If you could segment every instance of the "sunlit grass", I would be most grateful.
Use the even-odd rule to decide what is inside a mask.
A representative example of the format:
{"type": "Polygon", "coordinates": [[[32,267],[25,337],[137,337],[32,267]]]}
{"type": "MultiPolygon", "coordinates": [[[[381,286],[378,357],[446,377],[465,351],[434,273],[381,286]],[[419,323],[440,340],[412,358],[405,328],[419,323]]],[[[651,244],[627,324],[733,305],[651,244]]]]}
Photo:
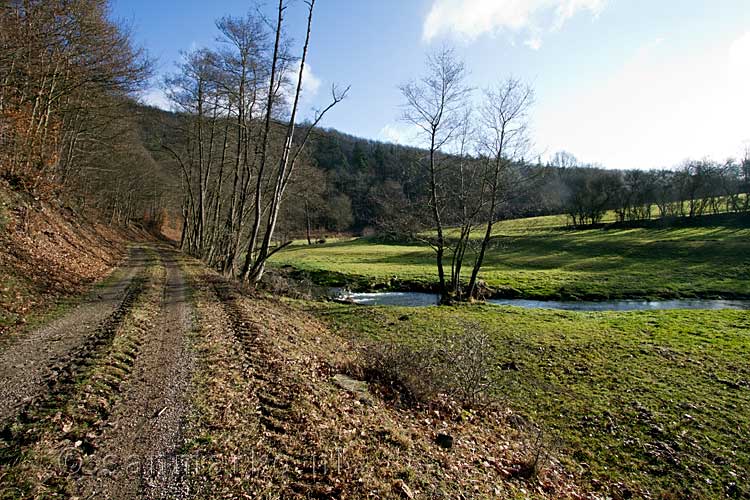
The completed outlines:
{"type": "Polygon", "coordinates": [[[367,307],[320,303],[307,305],[346,338],[388,340],[410,344],[439,344],[444,335],[464,329],[466,324],[489,332],[493,341],[494,372],[493,385],[496,396],[529,421],[542,428],[553,449],[561,452],[569,466],[589,479],[611,484],[622,481],[629,485],[668,493],[677,498],[719,498],[729,491],[750,493],[746,488],[750,466],[750,450],[744,445],[750,438],[750,372],[748,368],[750,317],[743,311],[673,311],[585,313],[478,306],[411,308],[367,307]]]}
{"type": "MultiPolygon", "coordinates": [[[[563,229],[565,222],[564,215],[501,222],[496,226],[492,247],[486,257],[480,278],[503,293],[532,298],[591,298],[705,296],[750,296],[750,229],[724,226],[671,228],[666,229],[646,228],[618,229],[607,228],[576,230],[563,229]]],[[[386,282],[395,277],[403,281],[433,283],[437,281],[434,252],[425,245],[384,244],[367,238],[313,246],[294,246],[276,255],[272,261],[278,265],[290,265],[301,270],[338,273],[374,282],[386,282]]]]}

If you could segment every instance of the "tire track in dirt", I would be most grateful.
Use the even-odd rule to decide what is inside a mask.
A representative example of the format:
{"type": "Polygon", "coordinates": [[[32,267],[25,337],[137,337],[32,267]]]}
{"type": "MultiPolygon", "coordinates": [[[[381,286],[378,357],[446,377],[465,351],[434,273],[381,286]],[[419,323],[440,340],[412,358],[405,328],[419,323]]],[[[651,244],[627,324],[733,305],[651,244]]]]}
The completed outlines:
{"type": "Polygon", "coordinates": [[[143,247],[133,247],[124,268],[123,275],[114,283],[91,293],[83,303],[64,316],[24,336],[5,348],[0,355],[0,424],[5,423],[37,404],[52,392],[65,392],[60,387],[76,378],[76,372],[85,369],[85,363],[110,342],[119,324],[139,295],[144,283],[135,277],[143,272],[148,256],[143,247]]]}
{"type": "Polygon", "coordinates": [[[134,499],[139,498],[184,498],[188,496],[182,460],[179,454],[183,423],[189,411],[189,390],[194,361],[188,335],[192,328],[192,309],[188,301],[188,293],[183,272],[172,249],[160,248],[159,253],[166,270],[166,279],[159,305],[160,311],[152,327],[142,338],[138,354],[128,378],[121,386],[121,396],[108,419],[106,430],[97,442],[97,450],[90,461],[88,474],[81,477],[78,487],[84,498],[134,499]]]}
{"type": "Polygon", "coordinates": [[[38,440],[49,417],[61,408],[76,391],[79,382],[86,379],[96,366],[97,361],[107,353],[120,327],[144,289],[144,279],[137,277],[131,279],[122,301],[115,311],[104,319],[91,335],[87,337],[79,347],[46,369],[53,375],[43,379],[47,392],[26,400],[14,419],[9,419],[0,432],[0,464],[14,464],[21,456],[23,450],[38,440]]]}
{"type": "Polygon", "coordinates": [[[300,437],[302,424],[294,413],[293,408],[298,389],[285,376],[283,366],[272,361],[272,356],[264,342],[261,326],[247,317],[246,313],[238,302],[236,293],[229,284],[216,277],[212,283],[216,296],[219,300],[228,318],[234,335],[242,347],[245,359],[246,374],[254,379],[260,414],[260,423],[267,439],[275,445],[274,464],[286,472],[289,490],[283,493],[283,498],[315,498],[326,499],[337,498],[338,488],[330,478],[325,460],[316,461],[313,454],[300,455],[298,443],[294,446],[289,445],[300,437]]]}

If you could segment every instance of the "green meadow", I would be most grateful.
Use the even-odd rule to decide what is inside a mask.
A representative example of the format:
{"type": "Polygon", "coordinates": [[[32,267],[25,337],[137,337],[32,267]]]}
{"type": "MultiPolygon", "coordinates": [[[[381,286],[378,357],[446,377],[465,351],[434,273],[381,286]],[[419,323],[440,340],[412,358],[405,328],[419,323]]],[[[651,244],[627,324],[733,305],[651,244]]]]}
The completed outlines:
{"type": "Polygon", "coordinates": [[[306,303],[342,336],[363,340],[385,340],[414,345],[440,343],[442,335],[466,328],[482,328],[492,338],[494,375],[491,386],[495,396],[528,422],[542,429],[545,448],[558,456],[593,485],[623,485],[614,489],[628,492],[637,498],[652,494],[654,498],[739,498],[750,494],[750,446],[750,335],[750,314],[744,311],[671,311],[583,313],[472,305],[417,308],[367,307],[328,303],[306,303]]]}
{"type": "MultiPolygon", "coordinates": [[[[609,226],[593,229],[574,230],[565,228],[565,218],[560,216],[505,221],[497,224],[481,276],[500,295],[530,298],[581,298],[598,299],[632,297],[750,297],[750,230],[745,222],[730,221],[719,225],[668,228],[652,227],[620,228],[609,226]]],[[[286,265],[309,273],[322,284],[346,281],[366,287],[398,280],[416,285],[430,285],[437,281],[434,252],[428,246],[417,244],[389,244],[365,238],[320,245],[294,245],[273,257],[274,266],[286,265]]]]}
{"type": "MultiPolygon", "coordinates": [[[[492,393],[526,422],[542,430],[546,447],[596,487],[618,491],[621,498],[741,498],[750,495],[750,363],[750,314],[746,311],[571,312],[478,305],[416,308],[372,307],[307,301],[300,306],[312,310],[344,337],[361,340],[389,341],[417,346],[438,343],[445,334],[468,328],[484,329],[492,338],[492,393]]],[[[566,228],[564,216],[500,222],[481,277],[503,294],[532,298],[705,297],[750,297],[750,231],[745,220],[725,218],[677,227],[620,227],[614,225],[578,230],[566,228]]],[[[433,250],[419,245],[387,244],[369,239],[356,239],[315,246],[297,245],[277,254],[274,265],[295,267],[322,283],[347,282],[366,288],[398,280],[411,285],[431,285],[436,281],[433,250]]]]}

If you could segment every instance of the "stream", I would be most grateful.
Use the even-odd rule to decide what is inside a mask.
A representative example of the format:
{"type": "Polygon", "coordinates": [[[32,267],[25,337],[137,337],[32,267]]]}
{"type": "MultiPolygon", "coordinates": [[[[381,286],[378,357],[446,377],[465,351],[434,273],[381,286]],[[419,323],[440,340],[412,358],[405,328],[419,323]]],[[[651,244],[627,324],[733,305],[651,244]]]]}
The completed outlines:
{"type": "MultiPolygon", "coordinates": [[[[632,300],[628,299],[599,301],[551,301],[520,299],[491,299],[486,303],[499,306],[512,306],[530,309],[552,309],[574,311],[645,311],[683,309],[696,310],[720,310],[724,309],[739,310],[750,310],[750,300],[699,299],[647,300],[632,300]]],[[[423,307],[437,305],[439,296],[431,293],[409,292],[347,293],[336,290],[335,295],[338,300],[348,300],[357,304],[375,306],[423,307]]]]}

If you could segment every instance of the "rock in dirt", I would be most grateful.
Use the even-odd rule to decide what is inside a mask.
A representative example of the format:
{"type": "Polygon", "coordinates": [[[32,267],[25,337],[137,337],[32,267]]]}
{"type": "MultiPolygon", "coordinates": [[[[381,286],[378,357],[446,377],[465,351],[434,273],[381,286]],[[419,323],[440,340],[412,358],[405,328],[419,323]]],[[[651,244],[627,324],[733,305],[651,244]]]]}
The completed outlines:
{"type": "Polygon", "coordinates": [[[393,488],[395,492],[404,498],[413,499],[414,495],[410,488],[407,486],[403,480],[398,480],[394,482],[393,488]]]}
{"type": "Polygon", "coordinates": [[[361,403],[372,404],[373,400],[369,392],[367,382],[356,380],[342,374],[336,374],[333,378],[333,383],[340,388],[349,392],[356,396],[361,403]]]}

